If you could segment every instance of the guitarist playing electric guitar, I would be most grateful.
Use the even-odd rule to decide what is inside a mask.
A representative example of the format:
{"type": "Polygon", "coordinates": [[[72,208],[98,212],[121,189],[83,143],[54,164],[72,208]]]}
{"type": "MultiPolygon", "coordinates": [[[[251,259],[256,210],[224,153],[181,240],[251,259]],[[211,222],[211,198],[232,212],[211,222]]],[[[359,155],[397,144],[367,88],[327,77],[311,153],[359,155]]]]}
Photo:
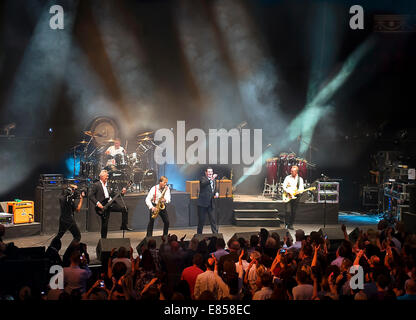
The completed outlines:
{"type": "MultiPolygon", "coordinates": [[[[122,223],[120,229],[121,230],[133,231],[127,226],[128,220],[128,213],[127,208],[119,205],[117,201],[113,201],[112,197],[116,197],[115,193],[107,183],[108,179],[108,170],[102,170],[99,176],[100,180],[92,185],[89,194],[89,199],[93,207],[95,207],[96,212],[101,218],[101,238],[107,238],[108,224],[110,212],[122,212],[122,223]],[[111,202],[110,206],[106,206],[106,204],[111,202]]],[[[121,197],[126,193],[126,188],[121,189],[121,197]]]]}
{"type": "Polygon", "coordinates": [[[289,212],[286,208],[286,212],[285,223],[287,228],[293,230],[293,223],[295,218],[296,210],[298,205],[299,199],[295,197],[295,192],[299,192],[304,190],[304,183],[302,178],[298,174],[299,169],[298,166],[291,166],[291,175],[286,177],[283,183],[283,190],[288,194],[291,199],[288,203],[290,204],[290,217],[289,212]]]}

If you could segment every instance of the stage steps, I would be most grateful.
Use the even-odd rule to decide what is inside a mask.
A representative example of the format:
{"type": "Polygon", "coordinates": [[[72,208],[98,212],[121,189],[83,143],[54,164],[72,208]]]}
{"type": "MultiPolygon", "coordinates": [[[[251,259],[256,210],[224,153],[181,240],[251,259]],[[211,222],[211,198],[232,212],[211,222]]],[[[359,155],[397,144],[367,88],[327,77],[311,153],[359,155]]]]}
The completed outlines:
{"type": "Polygon", "coordinates": [[[279,210],[275,209],[267,208],[268,209],[262,208],[255,209],[233,209],[235,224],[238,226],[247,226],[270,227],[280,227],[281,223],[283,223],[279,217],[279,210]]]}

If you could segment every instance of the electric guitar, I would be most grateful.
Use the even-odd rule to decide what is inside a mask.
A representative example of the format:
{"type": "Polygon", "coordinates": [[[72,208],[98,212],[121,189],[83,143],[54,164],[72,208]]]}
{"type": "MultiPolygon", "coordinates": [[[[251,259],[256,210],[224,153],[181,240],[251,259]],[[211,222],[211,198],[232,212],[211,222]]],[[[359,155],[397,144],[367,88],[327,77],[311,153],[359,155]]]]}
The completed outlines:
{"type": "Polygon", "coordinates": [[[282,198],[283,202],[288,202],[293,199],[294,199],[298,198],[295,196],[303,193],[303,192],[316,190],[316,187],[312,187],[305,189],[301,191],[295,190],[292,194],[285,192],[283,192],[282,198]]]}
{"type": "MultiPolygon", "coordinates": [[[[122,192],[122,190],[116,194],[109,202],[109,200],[108,198],[104,199],[101,203],[103,206],[103,208],[99,208],[98,206],[95,207],[96,213],[100,216],[102,216],[106,210],[108,210],[117,198],[121,196],[122,192]]],[[[133,182],[131,181],[130,181],[125,188],[127,189],[131,186],[133,182]]]]}

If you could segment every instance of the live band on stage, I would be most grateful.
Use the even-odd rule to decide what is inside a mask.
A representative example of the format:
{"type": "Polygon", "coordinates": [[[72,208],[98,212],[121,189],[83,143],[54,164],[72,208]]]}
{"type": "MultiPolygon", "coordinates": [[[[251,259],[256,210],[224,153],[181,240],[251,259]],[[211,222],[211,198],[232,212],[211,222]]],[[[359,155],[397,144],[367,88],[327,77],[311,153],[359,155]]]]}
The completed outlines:
{"type": "MultiPolygon", "coordinates": [[[[123,234],[127,231],[146,231],[146,237],[153,236],[155,226],[165,236],[169,234],[169,228],[188,227],[195,227],[196,234],[207,232],[218,234],[222,225],[233,225],[278,226],[293,230],[293,225],[309,218],[308,223],[313,223],[318,211],[328,210],[328,220],[336,223],[338,208],[333,209],[330,205],[338,202],[339,182],[331,182],[325,178],[311,183],[314,169],[316,165],[291,153],[282,153],[277,157],[266,159],[264,169],[265,175],[263,191],[258,190],[248,195],[237,193],[233,181],[233,170],[229,171],[229,178],[221,171],[221,175],[208,165],[200,166],[200,171],[195,173],[194,180],[186,181],[186,192],[175,190],[169,182],[169,176],[155,163],[154,152],[157,145],[154,141],[154,131],[148,131],[137,134],[134,143],[129,146],[127,139],[122,146],[122,141],[116,135],[118,131],[113,123],[107,119],[100,119],[94,123],[89,131],[83,131],[84,139],[71,149],[74,163],[73,174],[74,178],[61,183],[63,191],[59,198],[60,211],[59,226],[54,241],[60,240],[66,232],[70,231],[76,241],[80,240],[82,231],[98,231],[102,239],[106,239],[109,231],[121,230],[123,234]],[[77,221],[82,206],[88,207],[88,215],[83,230],[77,221]],[[259,218],[259,212],[272,211],[277,213],[267,218],[259,218]],[[321,191],[324,182],[329,189],[325,192],[321,191]],[[255,206],[255,202],[264,204],[264,207],[255,206]],[[75,166],[77,160],[79,164],[78,175],[75,166]],[[311,207],[314,203],[322,206],[311,207]]],[[[45,174],[43,188],[48,189],[48,180],[56,179],[45,174]]]]}

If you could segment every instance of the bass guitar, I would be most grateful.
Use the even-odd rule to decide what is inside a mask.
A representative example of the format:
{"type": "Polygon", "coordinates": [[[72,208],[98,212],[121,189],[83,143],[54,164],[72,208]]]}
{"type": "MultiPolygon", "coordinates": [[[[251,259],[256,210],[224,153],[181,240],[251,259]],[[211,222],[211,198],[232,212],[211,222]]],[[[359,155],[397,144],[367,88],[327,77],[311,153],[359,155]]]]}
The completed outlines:
{"type": "MultiPolygon", "coordinates": [[[[102,216],[105,211],[109,209],[116,199],[120,197],[122,193],[122,190],[119,192],[110,200],[107,198],[100,203],[103,205],[103,208],[99,208],[97,205],[95,208],[96,213],[100,216],[102,216]]],[[[126,186],[125,188],[127,189],[132,185],[132,181],[130,181],[126,186]]]]}
{"type": "Polygon", "coordinates": [[[293,199],[294,199],[298,198],[296,196],[303,193],[307,191],[311,191],[316,190],[316,187],[311,187],[306,189],[305,189],[301,191],[295,190],[292,194],[285,192],[283,192],[282,198],[283,202],[288,202],[293,199]]]}

